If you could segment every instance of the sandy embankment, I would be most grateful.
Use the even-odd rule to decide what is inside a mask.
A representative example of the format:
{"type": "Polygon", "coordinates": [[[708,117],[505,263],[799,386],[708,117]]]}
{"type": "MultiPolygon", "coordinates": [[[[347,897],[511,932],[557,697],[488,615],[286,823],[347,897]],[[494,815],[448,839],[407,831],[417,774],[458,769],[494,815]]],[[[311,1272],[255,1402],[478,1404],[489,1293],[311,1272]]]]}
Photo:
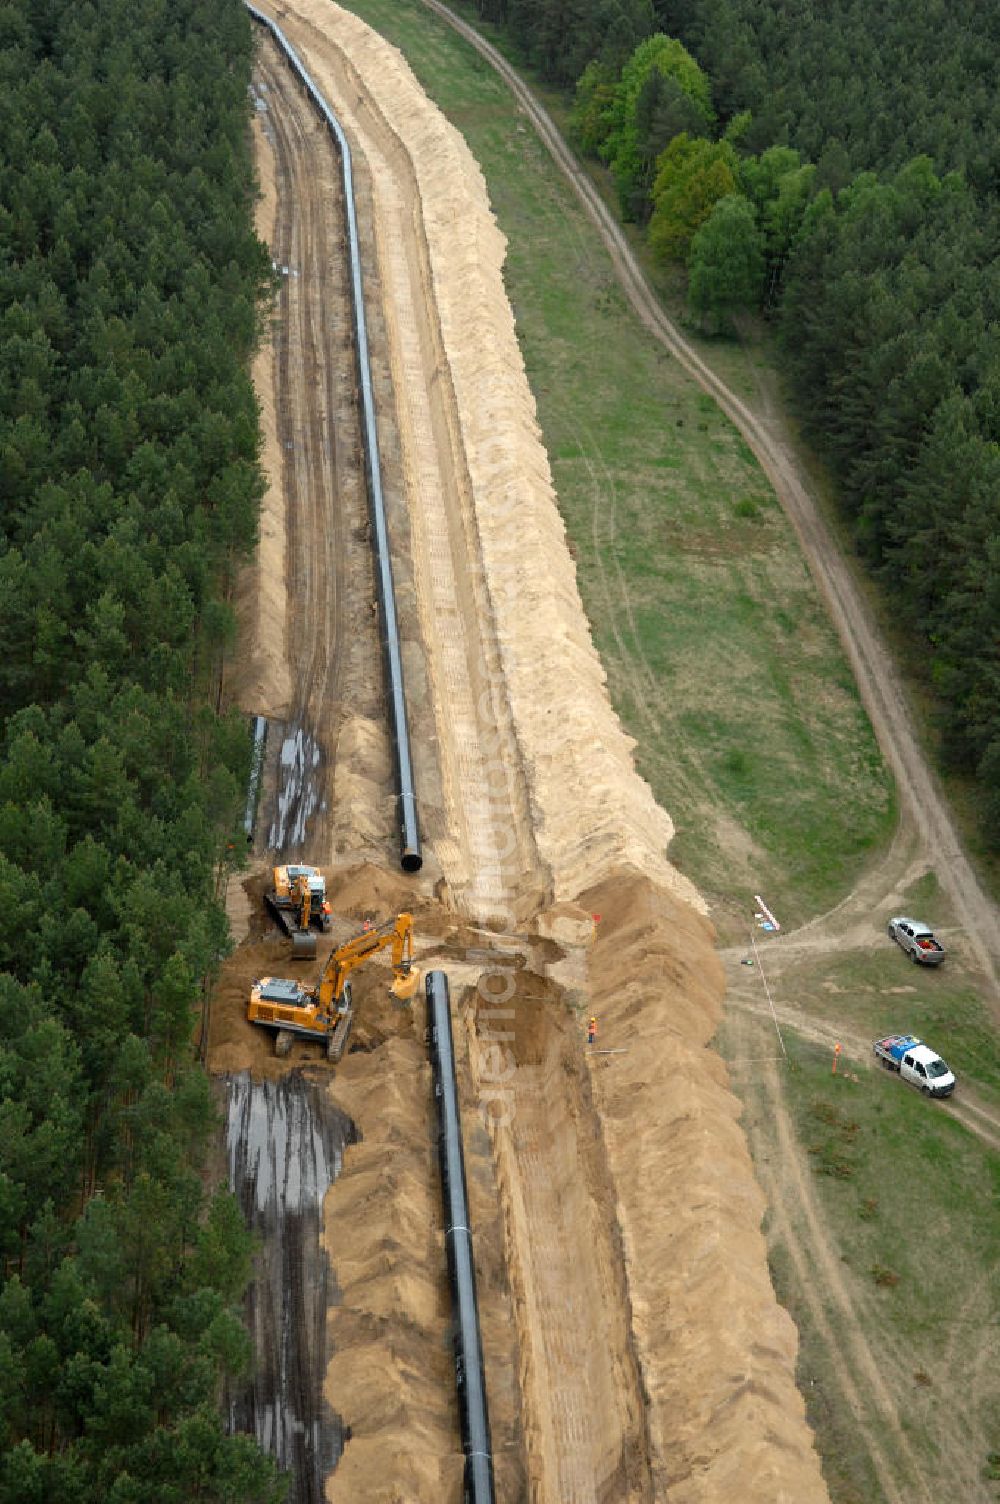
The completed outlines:
{"type": "Polygon", "coordinates": [[[722,966],[708,948],[713,935],[706,921],[637,873],[610,877],[583,896],[583,905],[602,915],[588,965],[591,996],[600,999],[602,1041],[625,1047],[628,1054],[591,1057],[591,1078],[617,1204],[628,1278],[635,1340],[648,1393],[648,1420],[657,1496],[682,1504],[820,1504],[828,1498],[794,1376],[798,1339],[794,1324],[774,1297],[760,1225],[765,1209],[724,1065],[708,1046],[718,1023],[722,966]]]}
{"type": "MultiPolygon", "coordinates": [[[[794,1377],[795,1333],[772,1293],[759,1226],[763,1208],[721,1062],[705,1048],[719,1018],[722,981],[701,899],[665,858],[673,827],[631,765],[631,744],[613,715],[581,605],[501,277],[504,242],[491,216],[481,175],[464,144],[422,94],[399,55],[355,19],[320,0],[294,0],[281,17],[364,156],[368,132],[386,138],[416,191],[407,206],[445,363],[434,379],[448,385],[471,511],[465,516],[465,569],[476,574],[477,607],[488,611],[497,656],[484,672],[509,710],[537,865],[548,874],[548,902],[583,898],[581,910],[603,914],[589,962],[587,1007],[599,1005],[603,1032],[628,1048],[585,1076],[576,1021],[551,985],[517,1005],[513,1129],[494,1133],[494,1159],[517,1332],[507,1336],[507,1364],[517,1368],[519,1390],[498,1407],[501,1444],[518,1394],[523,1407],[530,1497],[558,1504],[646,1499],[819,1504],[827,1498],[794,1377]],[[550,1236],[554,1259],[564,1250],[567,1227],[576,1240],[585,1299],[570,1321],[549,1261],[534,1252],[550,1236]],[[320,29],[339,57],[311,48],[311,26],[320,29]]],[[[447,1329],[430,1200],[423,1051],[416,1037],[386,1026],[388,1037],[344,1063],[335,1092],[365,1136],[327,1200],[329,1232],[349,1218],[358,1244],[334,1257],[344,1305],[332,1316],[331,1396],[355,1432],[328,1490],[330,1500],[448,1499],[456,1488],[453,1417],[438,1400],[447,1329]]],[[[510,1380],[500,1339],[486,1335],[492,1396],[510,1380]]],[[[467,1032],[473,1079],[484,1080],[487,1056],[472,1019],[467,1032]]],[[[504,1300],[500,1277],[483,1292],[488,1323],[504,1300]]],[[[512,864],[500,873],[513,907],[522,873],[512,864]]],[[[373,174],[373,213],[389,215],[378,174],[373,174]]],[[[474,1154],[482,1154],[474,1120],[466,1126],[474,1154]]],[[[393,371],[405,377],[408,351],[399,349],[393,371]]],[[[414,384],[428,375],[417,351],[414,384]]]]}

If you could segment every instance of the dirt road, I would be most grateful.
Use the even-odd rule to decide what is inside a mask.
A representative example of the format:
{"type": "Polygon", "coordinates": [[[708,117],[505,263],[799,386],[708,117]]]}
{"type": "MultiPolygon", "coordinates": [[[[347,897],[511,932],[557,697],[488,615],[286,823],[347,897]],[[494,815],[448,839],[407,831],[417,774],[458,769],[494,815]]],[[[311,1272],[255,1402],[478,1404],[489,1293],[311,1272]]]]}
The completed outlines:
{"type": "MultiPolygon", "coordinates": [[[[888,1327],[879,1308],[880,1290],[843,1251],[825,1213],[805,1145],[798,1138],[786,1098],[784,1062],[774,1032],[775,1017],[763,996],[752,996],[759,979],[739,980],[735,956],[728,966],[732,990],[727,1016],[731,1063],[750,1122],[757,1169],[770,1206],[769,1241],[789,1271],[813,1341],[803,1370],[816,1408],[826,1411],[830,1433],[845,1438],[839,1468],[845,1478],[844,1497],[853,1497],[862,1476],[872,1474],[864,1494],[896,1504],[937,1498],[944,1488],[970,1504],[990,1504],[995,1491],[984,1474],[983,1462],[991,1450],[990,1400],[995,1401],[995,1268],[971,1283],[965,1302],[940,1340],[923,1344],[918,1354],[901,1329],[888,1327]]],[[[846,1069],[868,1075],[871,1042],[780,1007],[774,1009],[777,1025],[831,1046],[836,1038],[844,1044],[846,1069]]],[[[1000,1122],[990,1109],[965,1099],[930,1105],[927,1111],[951,1114],[992,1149],[1000,1148],[1000,1122]]],[[[871,1082],[873,1089],[906,1090],[898,1081],[871,1082]]]]}
{"type": "Polygon", "coordinates": [[[291,696],[282,705],[272,677],[260,669],[240,687],[241,700],[272,719],[264,803],[259,818],[264,844],[288,858],[319,849],[389,858],[395,834],[388,743],[382,711],[381,672],[362,453],[354,380],[347,267],[341,250],[343,206],[337,158],[306,99],[287,89],[287,70],[274,48],[263,47],[259,55],[256,97],[274,216],[268,238],[281,283],[274,317],[280,336],[272,346],[275,423],[271,461],[281,502],[281,524],[263,535],[259,572],[264,580],[282,579],[281,610],[261,610],[255,626],[267,663],[277,659],[293,666],[291,696]]]}
{"type": "Polygon", "coordinates": [[[878,741],[896,779],[904,816],[917,829],[952,902],[969,945],[982,971],[995,1017],[1000,1021],[1000,995],[995,958],[1000,957],[1000,912],[983,890],[961,846],[952,817],[918,741],[895,666],[869,610],[805,480],[780,416],[764,419],[727,387],[668,319],[650,287],[622,231],[549,116],[504,57],[470,26],[437,0],[423,0],[427,7],[455,28],[505,80],[604,240],[622,287],[642,324],[718,403],[752,448],[792,523],[845,648],[878,741]]]}

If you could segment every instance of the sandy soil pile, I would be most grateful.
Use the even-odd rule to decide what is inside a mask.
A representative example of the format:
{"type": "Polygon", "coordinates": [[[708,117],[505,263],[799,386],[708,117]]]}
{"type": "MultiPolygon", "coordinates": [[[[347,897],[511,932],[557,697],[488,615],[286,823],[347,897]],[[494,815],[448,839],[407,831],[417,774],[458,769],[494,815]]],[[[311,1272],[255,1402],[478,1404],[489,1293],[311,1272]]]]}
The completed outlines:
{"type": "Polygon", "coordinates": [[[344,1171],[327,1197],[324,1209],[324,1240],[342,1297],[330,1315],[329,1340],[334,1356],[327,1370],[323,1393],[351,1430],[351,1440],[326,1490],[329,1500],[460,1499],[461,1468],[453,1442],[458,1433],[449,1354],[443,1340],[450,1300],[440,1256],[440,1208],[434,1192],[433,1146],[425,1130],[431,1083],[424,1047],[410,1026],[372,1051],[347,1056],[330,1088],[331,1098],[362,1127],[362,1141],[346,1153],[344,1171]]]}
{"type": "Polygon", "coordinates": [[[723,985],[722,965],[710,951],[711,932],[705,920],[635,873],[615,875],[584,895],[583,902],[602,916],[589,960],[591,996],[599,1000],[600,1046],[627,1053],[590,1057],[594,1096],[616,1192],[637,1351],[647,1392],[651,1467],[658,1492],[681,1504],[814,1504],[828,1500],[794,1373],[798,1334],[771,1289],[760,1222],[765,1208],[738,1120],[741,1106],[729,1092],[722,1062],[706,1048],[718,1023],[723,985]]]}
{"type": "MultiPolygon", "coordinates": [[[[433,1087],[423,1039],[424,1001],[405,1013],[370,997],[364,1014],[371,1048],[349,1054],[330,1089],[331,1099],[362,1127],[362,1142],[346,1151],[344,1170],[324,1203],[325,1243],[342,1297],[329,1316],[331,1360],[323,1390],[351,1430],[350,1442],[326,1489],[330,1502],[428,1500],[457,1504],[461,1498],[463,1469],[450,1338],[451,1306],[442,1253],[443,1230],[435,1145],[426,1128],[433,1087]]],[[[515,1338],[508,1303],[487,1144],[476,1149],[474,1134],[468,1150],[469,1193],[475,1221],[484,1347],[493,1372],[516,1373],[515,1338]]],[[[522,1497],[523,1474],[516,1420],[517,1396],[513,1384],[497,1384],[490,1398],[500,1498],[522,1497]]]]}

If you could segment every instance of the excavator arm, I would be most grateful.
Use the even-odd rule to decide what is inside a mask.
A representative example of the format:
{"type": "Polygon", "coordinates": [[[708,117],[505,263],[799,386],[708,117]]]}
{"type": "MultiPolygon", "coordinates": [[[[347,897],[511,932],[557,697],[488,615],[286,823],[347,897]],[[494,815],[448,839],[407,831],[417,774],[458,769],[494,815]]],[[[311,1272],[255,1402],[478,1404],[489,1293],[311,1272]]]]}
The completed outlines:
{"type": "Polygon", "coordinates": [[[298,925],[300,930],[308,931],[310,922],[312,906],[312,895],[308,875],[300,874],[295,881],[293,893],[298,905],[298,925]]]}
{"type": "Polygon", "coordinates": [[[345,1049],[353,1018],[348,982],[349,974],[380,950],[391,947],[393,976],[391,991],[401,1002],[411,999],[420,984],[420,973],[413,963],[413,922],[410,913],[400,913],[395,919],[376,928],[364,931],[333,951],[316,986],[306,988],[293,979],[263,977],[253,983],[248,1003],[247,1020],[276,1031],[275,1049],[280,1056],[287,1053],[294,1035],[325,1041],[327,1057],[336,1064],[345,1049]]]}
{"type": "Polygon", "coordinates": [[[363,932],[332,952],[320,980],[317,997],[320,1012],[330,1014],[339,1008],[349,974],[378,951],[391,947],[394,978],[391,990],[400,1001],[411,998],[419,984],[419,974],[413,967],[413,923],[411,914],[404,912],[385,924],[363,932]]]}

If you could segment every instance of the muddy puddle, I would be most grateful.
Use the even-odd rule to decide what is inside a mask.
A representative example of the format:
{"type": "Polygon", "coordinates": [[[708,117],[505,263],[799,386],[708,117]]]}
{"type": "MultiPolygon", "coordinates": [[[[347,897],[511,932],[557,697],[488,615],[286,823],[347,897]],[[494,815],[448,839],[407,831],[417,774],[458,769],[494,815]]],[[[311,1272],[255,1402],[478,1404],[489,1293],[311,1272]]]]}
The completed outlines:
{"type": "Polygon", "coordinates": [[[327,1316],[339,1293],[320,1239],[322,1204],[327,1189],[340,1172],[344,1147],[356,1141],[355,1124],[300,1072],[296,1071],[275,1080],[254,1082],[248,1072],[226,1077],[226,1137],[230,1185],[260,1246],[246,1300],[246,1319],[256,1356],[253,1376],[227,1395],[230,1428],[251,1433],[291,1476],[288,1504],[323,1504],[325,1479],[334,1468],[344,1447],[342,1420],[323,1400],[323,1381],[328,1361],[327,1316]]]}
{"type": "Polygon", "coordinates": [[[314,817],[325,812],[324,784],[325,772],[323,755],[316,739],[300,725],[275,725],[270,728],[269,744],[273,743],[274,751],[269,753],[274,790],[273,805],[267,836],[267,848],[286,853],[292,852],[306,844],[314,817]]]}

